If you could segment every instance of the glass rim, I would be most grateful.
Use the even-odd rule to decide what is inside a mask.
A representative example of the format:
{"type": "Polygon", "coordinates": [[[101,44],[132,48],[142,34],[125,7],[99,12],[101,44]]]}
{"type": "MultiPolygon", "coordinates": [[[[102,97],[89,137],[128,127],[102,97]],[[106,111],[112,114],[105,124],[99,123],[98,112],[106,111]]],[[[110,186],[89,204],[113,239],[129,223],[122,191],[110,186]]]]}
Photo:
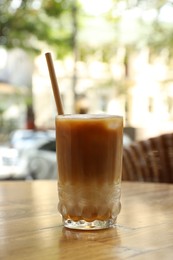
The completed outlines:
{"type": "Polygon", "coordinates": [[[123,119],[123,116],[119,115],[99,113],[100,114],[91,114],[93,113],[89,114],[90,113],[86,114],[76,114],[78,113],[74,114],[76,113],[72,114],[58,115],[55,116],[56,119],[73,119],[71,120],[79,119],[83,120],[88,119],[107,119],[114,118],[123,119]]]}

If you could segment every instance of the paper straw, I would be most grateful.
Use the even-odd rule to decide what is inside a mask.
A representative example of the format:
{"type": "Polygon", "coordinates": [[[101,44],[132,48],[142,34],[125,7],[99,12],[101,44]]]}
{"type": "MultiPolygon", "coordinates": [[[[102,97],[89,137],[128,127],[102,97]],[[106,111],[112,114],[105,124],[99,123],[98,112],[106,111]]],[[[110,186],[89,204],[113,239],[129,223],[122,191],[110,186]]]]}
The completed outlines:
{"type": "Polygon", "coordinates": [[[48,68],[51,81],[53,91],[54,95],[54,97],[56,105],[57,111],[59,115],[63,115],[64,113],[62,104],[60,94],[59,88],[56,76],[54,67],[51,54],[52,53],[48,52],[46,53],[45,54],[48,68]]]}

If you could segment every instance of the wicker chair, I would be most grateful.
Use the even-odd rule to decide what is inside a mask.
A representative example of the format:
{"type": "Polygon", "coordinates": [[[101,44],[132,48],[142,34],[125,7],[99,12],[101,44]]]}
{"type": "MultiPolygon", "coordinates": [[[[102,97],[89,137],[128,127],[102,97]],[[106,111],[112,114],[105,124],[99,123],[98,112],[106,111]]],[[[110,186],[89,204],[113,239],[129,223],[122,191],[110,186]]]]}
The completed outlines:
{"type": "Polygon", "coordinates": [[[156,182],[169,183],[173,183],[173,133],[167,133],[169,134],[164,134],[156,137],[150,138],[146,140],[134,142],[127,147],[124,147],[123,154],[123,172],[122,179],[126,181],[137,181],[156,182]]]}

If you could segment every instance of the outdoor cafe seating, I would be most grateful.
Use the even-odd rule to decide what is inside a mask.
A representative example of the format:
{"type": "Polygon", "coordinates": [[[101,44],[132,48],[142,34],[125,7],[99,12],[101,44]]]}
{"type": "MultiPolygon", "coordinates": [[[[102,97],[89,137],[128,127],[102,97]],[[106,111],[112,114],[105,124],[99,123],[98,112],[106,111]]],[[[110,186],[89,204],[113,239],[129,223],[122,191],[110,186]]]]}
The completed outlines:
{"type": "Polygon", "coordinates": [[[122,179],[126,181],[137,181],[152,182],[169,183],[173,183],[173,133],[167,133],[161,135],[144,140],[140,141],[136,141],[132,143],[128,146],[124,147],[123,154],[123,172],[122,179]]]}

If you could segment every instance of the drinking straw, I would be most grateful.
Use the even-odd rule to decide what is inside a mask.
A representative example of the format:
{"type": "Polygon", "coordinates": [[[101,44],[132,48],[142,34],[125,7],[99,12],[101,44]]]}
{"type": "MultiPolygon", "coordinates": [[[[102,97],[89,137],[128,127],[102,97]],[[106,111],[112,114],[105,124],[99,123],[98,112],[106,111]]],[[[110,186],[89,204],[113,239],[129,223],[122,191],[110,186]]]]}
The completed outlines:
{"type": "Polygon", "coordinates": [[[60,94],[58,83],[57,81],[54,67],[51,54],[52,53],[49,52],[45,53],[45,54],[48,68],[51,81],[53,91],[54,95],[54,97],[56,105],[57,111],[59,115],[63,115],[64,113],[62,104],[60,94]]]}

